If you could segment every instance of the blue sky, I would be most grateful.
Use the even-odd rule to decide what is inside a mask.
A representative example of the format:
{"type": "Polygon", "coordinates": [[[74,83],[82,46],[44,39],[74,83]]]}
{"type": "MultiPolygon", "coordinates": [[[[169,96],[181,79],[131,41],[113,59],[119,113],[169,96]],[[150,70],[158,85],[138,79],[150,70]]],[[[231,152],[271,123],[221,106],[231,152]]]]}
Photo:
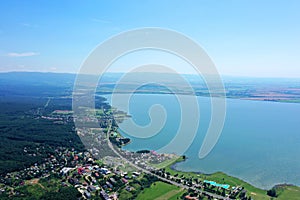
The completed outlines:
{"type": "MultiPolygon", "coordinates": [[[[136,28],[149,27],[157,27],[166,28],[181,32],[193,39],[203,47],[214,62],[220,73],[224,75],[269,77],[300,77],[300,1],[280,0],[232,0],[166,1],[80,1],[74,0],[66,1],[60,0],[42,1],[34,0],[22,1],[9,0],[0,2],[0,71],[36,71],[69,72],[76,73],[84,60],[93,49],[99,44],[110,37],[124,31],[136,28]]],[[[176,63],[174,69],[185,74],[192,72],[176,63]]],[[[165,56],[160,56],[163,60],[165,56]]]]}

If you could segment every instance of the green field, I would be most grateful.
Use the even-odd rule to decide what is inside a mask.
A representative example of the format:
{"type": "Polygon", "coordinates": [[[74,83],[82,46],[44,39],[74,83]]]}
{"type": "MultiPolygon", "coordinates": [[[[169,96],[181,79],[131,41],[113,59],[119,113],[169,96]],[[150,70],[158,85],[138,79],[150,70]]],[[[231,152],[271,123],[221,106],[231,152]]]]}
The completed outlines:
{"type": "Polygon", "coordinates": [[[277,199],[280,200],[299,200],[300,198],[300,188],[296,186],[280,186],[277,190],[277,192],[279,195],[277,199]]]}
{"type": "Polygon", "coordinates": [[[151,186],[143,191],[137,196],[136,200],[145,200],[164,199],[177,199],[177,197],[179,197],[183,194],[183,190],[182,189],[170,184],[159,181],[154,183],[151,186]]]}
{"type": "Polygon", "coordinates": [[[154,167],[158,169],[161,169],[171,165],[172,164],[177,161],[178,161],[179,157],[180,156],[174,156],[173,158],[166,160],[157,164],[151,164],[150,162],[150,166],[154,167]]]}
{"type": "MultiPolygon", "coordinates": [[[[235,177],[233,177],[221,172],[217,172],[212,174],[200,174],[192,172],[182,172],[171,169],[171,167],[175,162],[164,169],[172,175],[178,174],[178,177],[182,175],[188,178],[197,178],[203,181],[204,180],[209,180],[214,181],[221,184],[228,184],[231,186],[240,186],[244,187],[247,191],[247,195],[252,197],[252,199],[257,200],[267,200],[271,199],[271,197],[267,195],[267,191],[259,188],[257,188],[246,182],[235,177]]],[[[278,196],[278,197],[273,199],[278,199],[282,200],[287,199],[300,199],[300,187],[294,186],[283,186],[276,189],[278,196]]],[[[180,162],[184,160],[180,157],[176,162],[180,162]]]]}

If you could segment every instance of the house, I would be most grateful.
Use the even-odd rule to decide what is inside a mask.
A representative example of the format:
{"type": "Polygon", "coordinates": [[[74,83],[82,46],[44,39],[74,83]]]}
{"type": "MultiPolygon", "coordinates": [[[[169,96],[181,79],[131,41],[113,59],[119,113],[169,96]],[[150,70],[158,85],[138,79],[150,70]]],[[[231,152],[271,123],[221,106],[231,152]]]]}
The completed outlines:
{"type": "Polygon", "coordinates": [[[113,188],[113,185],[107,181],[106,184],[109,188],[113,188]]]}
{"type": "Polygon", "coordinates": [[[84,192],[84,196],[88,199],[92,198],[91,197],[91,194],[86,190],[84,192]]]}
{"type": "Polygon", "coordinates": [[[85,173],[85,172],[84,168],[80,167],[77,169],[78,174],[81,175],[84,173],[85,173]]]}
{"type": "Polygon", "coordinates": [[[241,197],[246,197],[247,190],[244,190],[244,189],[240,192],[240,197],[243,198],[241,197]]]}
{"type": "Polygon", "coordinates": [[[72,178],[68,179],[68,182],[73,185],[76,185],[80,184],[79,180],[76,178],[72,178]]]}
{"type": "Polygon", "coordinates": [[[62,175],[66,175],[69,171],[73,169],[74,168],[65,167],[61,169],[60,172],[62,175]]]}
{"type": "Polygon", "coordinates": [[[93,175],[97,178],[101,177],[100,176],[97,172],[93,175]]]}
{"type": "Polygon", "coordinates": [[[87,188],[88,191],[91,192],[95,191],[96,189],[96,187],[92,185],[89,185],[87,188]]]}
{"type": "Polygon", "coordinates": [[[114,193],[110,195],[110,198],[113,200],[118,200],[117,194],[115,193],[114,193]]]}
{"type": "Polygon", "coordinates": [[[133,172],[133,175],[138,176],[141,174],[138,172],[133,172]]]}
{"type": "Polygon", "coordinates": [[[100,168],[99,172],[106,175],[112,173],[106,168],[100,168]]]}
{"type": "Polygon", "coordinates": [[[108,194],[103,190],[101,190],[100,193],[101,198],[105,200],[111,200],[108,194]]]}
{"type": "Polygon", "coordinates": [[[184,199],[189,200],[198,200],[198,198],[196,197],[192,197],[188,195],[184,197],[186,198],[184,199]]]}
{"type": "Polygon", "coordinates": [[[126,175],[124,178],[126,179],[130,179],[130,177],[126,175]]]}
{"type": "Polygon", "coordinates": [[[73,185],[74,185],[74,180],[75,179],[71,178],[67,180],[69,181],[68,182],[73,185]]]}
{"type": "Polygon", "coordinates": [[[109,179],[112,184],[115,184],[116,182],[117,181],[113,178],[111,178],[109,179]]]}
{"type": "Polygon", "coordinates": [[[93,163],[95,161],[91,158],[90,159],[89,157],[87,162],[89,163],[93,163]]]}
{"type": "Polygon", "coordinates": [[[128,182],[129,181],[124,178],[121,179],[123,183],[127,184],[128,182]]]}

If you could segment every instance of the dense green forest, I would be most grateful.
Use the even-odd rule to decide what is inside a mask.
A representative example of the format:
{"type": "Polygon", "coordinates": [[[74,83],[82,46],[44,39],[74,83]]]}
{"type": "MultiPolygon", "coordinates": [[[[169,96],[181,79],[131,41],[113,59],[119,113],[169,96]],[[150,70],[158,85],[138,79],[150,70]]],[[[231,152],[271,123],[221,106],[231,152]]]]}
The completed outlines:
{"type": "MultiPolygon", "coordinates": [[[[40,118],[38,115],[42,112],[41,109],[47,101],[46,98],[11,96],[12,97],[7,96],[5,97],[0,97],[0,134],[1,138],[0,143],[0,173],[2,174],[6,172],[23,168],[41,160],[55,149],[55,147],[61,146],[73,148],[80,150],[84,148],[79,138],[74,130],[74,125],[71,121],[65,124],[57,124],[50,120],[40,118]],[[29,156],[30,152],[34,153],[42,146],[44,150],[40,150],[39,153],[34,156],[29,156]],[[24,152],[24,148],[26,148],[26,152],[24,152]]],[[[63,109],[70,108],[70,102],[65,100],[65,103],[57,104],[54,100],[49,107],[50,108],[44,112],[49,112],[53,109],[63,109]]]]}
{"type": "MultiPolygon", "coordinates": [[[[76,77],[74,74],[33,73],[26,73],[15,72],[11,73],[0,73],[0,168],[0,174],[22,169],[36,163],[42,162],[44,158],[48,156],[58,147],[74,148],[76,150],[80,151],[84,150],[84,146],[75,131],[75,128],[72,117],[67,115],[68,119],[60,120],[50,120],[44,117],[51,116],[52,112],[56,110],[72,110],[72,93],[74,81],[76,77]]],[[[110,105],[105,102],[105,98],[97,96],[95,98],[95,107],[100,108],[109,109],[110,105]]]]}
{"type": "Polygon", "coordinates": [[[72,89],[71,85],[72,77],[64,76],[68,81],[64,81],[63,84],[55,84],[53,77],[51,76],[47,79],[37,80],[29,76],[23,79],[18,79],[15,74],[11,73],[5,76],[1,73],[0,88],[0,174],[20,169],[43,161],[43,158],[51,153],[59,146],[74,148],[82,151],[84,147],[74,129],[74,125],[71,120],[64,124],[56,123],[50,120],[44,119],[40,115],[52,113],[55,110],[64,110],[71,109],[71,98],[61,98],[71,94],[72,89]],[[49,100],[49,105],[45,106],[49,100]]]}

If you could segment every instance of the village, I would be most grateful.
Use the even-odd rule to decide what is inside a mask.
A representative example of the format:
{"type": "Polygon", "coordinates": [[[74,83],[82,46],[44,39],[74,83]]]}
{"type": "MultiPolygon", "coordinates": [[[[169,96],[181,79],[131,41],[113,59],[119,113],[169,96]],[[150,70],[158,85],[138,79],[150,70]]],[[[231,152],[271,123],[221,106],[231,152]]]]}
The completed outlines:
{"type": "Polygon", "coordinates": [[[37,163],[32,166],[16,172],[9,173],[0,179],[0,193],[6,193],[11,197],[22,196],[18,189],[24,185],[33,184],[38,184],[40,179],[51,179],[54,177],[60,183],[61,187],[75,187],[80,194],[77,199],[94,199],[98,197],[108,200],[124,199],[124,194],[131,193],[133,198],[137,196],[140,191],[148,187],[153,183],[159,180],[160,177],[177,182],[179,186],[183,186],[187,192],[181,199],[198,199],[204,197],[217,199],[218,195],[222,199],[229,199],[233,198],[246,199],[246,191],[241,187],[229,187],[225,189],[222,185],[216,186],[212,183],[204,182],[198,179],[194,179],[184,176],[172,175],[164,169],[157,169],[148,165],[148,163],[162,161],[173,158],[168,155],[160,155],[153,151],[143,153],[123,152],[133,163],[146,168],[152,171],[153,175],[146,174],[131,167],[118,158],[114,157],[107,157],[100,160],[94,159],[92,154],[88,152],[78,152],[73,149],[68,149],[60,147],[55,150],[55,154],[51,155],[40,164],[37,163]]]}
{"type": "MultiPolygon", "coordinates": [[[[59,187],[74,187],[78,192],[77,199],[102,199],[106,200],[129,199],[134,199],[145,189],[159,181],[174,185],[186,192],[179,198],[187,199],[252,199],[247,197],[247,191],[242,187],[225,184],[219,184],[213,181],[205,180],[198,178],[175,174],[171,174],[165,167],[181,159],[180,156],[173,154],[161,154],[151,150],[141,150],[137,152],[130,152],[121,148],[131,140],[121,136],[118,132],[116,126],[112,126],[112,119],[111,114],[105,114],[104,111],[101,115],[102,124],[102,128],[77,128],[77,134],[84,138],[88,138],[93,141],[84,152],[79,152],[73,148],[57,147],[40,163],[36,163],[31,166],[18,171],[5,174],[0,177],[0,194],[6,194],[9,198],[18,197],[22,197],[22,187],[38,184],[45,187],[38,182],[45,181],[50,182],[54,180],[59,187]],[[163,166],[162,163],[168,163],[163,166]]],[[[70,123],[72,116],[72,112],[68,111],[58,110],[47,116],[41,118],[62,124],[70,123]]],[[[34,157],[44,150],[44,146],[40,148],[32,149],[24,148],[24,153],[34,157]]],[[[87,117],[84,122],[90,122],[96,120],[92,117],[87,117]]]]}

